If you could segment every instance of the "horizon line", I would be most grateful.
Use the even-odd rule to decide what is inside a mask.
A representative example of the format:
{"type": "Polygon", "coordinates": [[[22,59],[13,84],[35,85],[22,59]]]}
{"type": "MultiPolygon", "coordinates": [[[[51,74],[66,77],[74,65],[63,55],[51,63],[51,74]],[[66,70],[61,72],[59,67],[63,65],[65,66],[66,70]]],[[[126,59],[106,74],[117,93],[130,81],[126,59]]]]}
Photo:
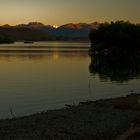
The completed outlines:
{"type": "Polygon", "coordinates": [[[49,25],[54,26],[52,25],[60,26],[68,24],[87,24],[98,23],[102,23],[100,22],[96,22],[98,21],[92,22],[69,22],[62,24],[49,24],[39,21],[31,21],[22,23],[12,24],[8,23],[0,24],[0,26],[8,25],[11,26],[23,25],[21,24],[25,25],[24,24],[26,25],[30,23],[40,23],[44,25],[49,25]]]}
{"type": "Polygon", "coordinates": [[[108,22],[108,23],[113,22],[120,21],[129,22],[135,24],[140,24],[140,22],[134,22],[127,20],[109,20],[111,21],[106,21],[100,22],[100,21],[86,22],[81,21],[83,22],[68,22],[60,25],[54,24],[48,24],[41,21],[30,21],[22,23],[12,24],[8,23],[0,24],[0,26],[6,26],[4,25],[15,26],[25,24],[26,25],[30,23],[40,23],[47,26],[47,25],[54,26],[58,26],[59,27],[63,25],[70,24],[88,24],[99,23],[100,24],[108,22]]]}

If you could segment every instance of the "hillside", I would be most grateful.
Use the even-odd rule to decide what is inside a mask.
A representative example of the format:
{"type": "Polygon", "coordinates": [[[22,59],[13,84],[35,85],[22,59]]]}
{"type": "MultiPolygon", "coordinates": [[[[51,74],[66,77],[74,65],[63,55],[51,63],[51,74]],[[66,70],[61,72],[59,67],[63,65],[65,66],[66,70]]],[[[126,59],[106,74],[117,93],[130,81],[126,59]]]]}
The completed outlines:
{"type": "Polygon", "coordinates": [[[52,36],[51,36],[46,33],[40,32],[42,31],[27,28],[23,28],[7,27],[0,27],[0,36],[4,36],[10,38],[15,41],[23,41],[25,40],[36,41],[51,40],[52,38],[52,36]]]}
{"type": "Polygon", "coordinates": [[[76,24],[72,23],[65,24],[58,27],[57,28],[51,25],[45,25],[39,22],[31,22],[27,24],[21,24],[16,26],[16,27],[21,28],[27,28],[41,31],[45,33],[47,33],[53,36],[55,36],[56,40],[71,40],[75,39],[73,40],[81,39],[88,40],[88,37],[89,33],[92,29],[96,29],[98,28],[100,24],[96,22],[90,24],[84,23],[80,23],[76,24]]]}
{"type": "Polygon", "coordinates": [[[7,24],[2,26],[0,26],[0,37],[5,39],[5,38],[10,40],[17,41],[49,41],[53,40],[58,41],[81,41],[79,40],[85,41],[89,40],[88,37],[89,33],[92,29],[96,29],[99,27],[99,23],[91,23],[93,24],[81,23],[75,24],[71,23],[63,25],[57,28],[55,26],[49,25],[44,25],[43,23],[37,22],[31,22],[27,24],[22,24],[14,26],[11,26],[7,24]]]}

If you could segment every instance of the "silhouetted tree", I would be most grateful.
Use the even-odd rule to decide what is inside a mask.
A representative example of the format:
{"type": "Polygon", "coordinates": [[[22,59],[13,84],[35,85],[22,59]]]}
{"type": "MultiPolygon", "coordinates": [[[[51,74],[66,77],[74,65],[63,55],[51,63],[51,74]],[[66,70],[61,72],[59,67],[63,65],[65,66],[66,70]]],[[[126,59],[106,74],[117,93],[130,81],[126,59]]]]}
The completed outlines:
{"type": "Polygon", "coordinates": [[[91,46],[91,51],[93,51],[102,52],[106,50],[109,52],[122,53],[122,52],[129,53],[135,52],[140,50],[140,27],[139,25],[131,24],[130,22],[118,21],[116,22],[114,22],[101,24],[99,28],[91,31],[89,37],[91,41],[92,45],[91,46]]]}

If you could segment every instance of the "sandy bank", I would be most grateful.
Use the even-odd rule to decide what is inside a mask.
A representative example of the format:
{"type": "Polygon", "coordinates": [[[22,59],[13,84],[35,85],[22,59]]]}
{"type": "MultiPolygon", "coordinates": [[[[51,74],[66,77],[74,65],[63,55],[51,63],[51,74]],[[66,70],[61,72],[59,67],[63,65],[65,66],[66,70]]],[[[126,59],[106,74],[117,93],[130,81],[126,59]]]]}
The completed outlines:
{"type": "Polygon", "coordinates": [[[65,108],[57,110],[52,110],[40,113],[25,117],[10,119],[12,120],[0,120],[0,140],[112,140],[122,134],[134,124],[136,120],[140,115],[140,106],[139,102],[140,94],[133,94],[124,97],[113,99],[93,101],[86,102],[82,102],[77,106],[66,105],[65,108]]]}

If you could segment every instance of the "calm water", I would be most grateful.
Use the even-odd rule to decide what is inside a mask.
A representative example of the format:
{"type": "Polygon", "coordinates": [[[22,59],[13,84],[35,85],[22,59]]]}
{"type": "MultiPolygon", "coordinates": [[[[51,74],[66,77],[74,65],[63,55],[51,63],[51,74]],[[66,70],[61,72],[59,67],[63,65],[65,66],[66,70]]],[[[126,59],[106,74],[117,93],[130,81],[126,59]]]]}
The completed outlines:
{"type": "MultiPolygon", "coordinates": [[[[24,44],[19,42],[11,45],[1,45],[0,50],[33,50],[38,50],[43,48],[45,51],[44,53],[35,51],[35,52],[20,51],[14,52],[0,52],[0,118],[4,118],[11,117],[10,110],[12,110],[16,116],[20,116],[27,115],[49,109],[52,109],[64,107],[65,104],[76,104],[80,101],[93,100],[104,98],[108,98],[125,95],[132,92],[140,92],[140,83],[139,68],[134,76],[130,71],[124,78],[120,75],[121,79],[111,78],[115,75],[114,73],[118,74],[115,67],[115,72],[109,67],[112,71],[108,73],[102,73],[105,67],[100,66],[100,60],[98,63],[98,59],[92,58],[88,55],[88,48],[91,44],[87,43],[61,42],[39,42],[32,44],[24,44]],[[113,73],[114,75],[110,75],[113,73]]],[[[126,70],[122,69],[125,74],[126,70]]]]}

